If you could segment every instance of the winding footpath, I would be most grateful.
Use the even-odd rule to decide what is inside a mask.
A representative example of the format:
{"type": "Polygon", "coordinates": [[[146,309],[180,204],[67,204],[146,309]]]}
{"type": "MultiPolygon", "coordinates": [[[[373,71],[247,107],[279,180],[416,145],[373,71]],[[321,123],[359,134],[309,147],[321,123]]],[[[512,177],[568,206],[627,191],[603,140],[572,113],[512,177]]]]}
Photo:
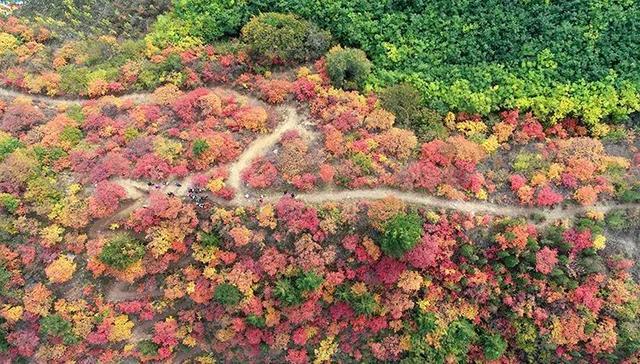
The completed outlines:
{"type": "MultiPolygon", "coordinates": [[[[419,193],[386,188],[377,188],[373,189],[343,190],[330,190],[296,194],[296,199],[310,203],[337,202],[349,200],[369,200],[382,199],[391,196],[411,204],[442,209],[457,210],[475,214],[483,213],[511,217],[529,217],[534,214],[544,216],[547,222],[569,218],[588,211],[607,212],[614,209],[640,208],[640,204],[607,204],[603,203],[585,207],[580,206],[558,207],[551,209],[506,205],[477,201],[454,201],[419,193]]],[[[312,124],[298,113],[293,106],[282,106],[279,113],[285,118],[271,133],[260,136],[251,143],[247,147],[237,160],[228,166],[229,176],[225,183],[227,187],[233,188],[236,192],[235,198],[229,202],[214,198],[214,202],[230,206],[252,206],[258,202],[255,196],[246,198],[245,194],[250,193],[243,184],[241,178],[242,171],[248,167],[254,159],[265,154],[277,144],[283,134],[293,130],[300,132],[309,142],[318,136],[311,129],[312,124]]],[[[98,226],[105,227],[110,222],[123,217],[134,209],[144,205],[152,188],[142,181],[121,178],[113,180],[127,190],[127,199],[133,200],[111,218],[98,226]]],[[[9,98],[24,97],[53,106],[87,102],[97,99],[68,99],[29,94],[0,87],[0,97],[9,98]]],[[[172,183],[161,187],[159,191],[167,193],[171,192],[180,197],[186,197],[194,175],[190,175],[177,182],[182,186],[172,183]]],[[[137,103],[148,102],[151,98],[152,93],[136,93],[116,97],[122,100],[130,100],[137,103]]],[[[270,202],[276,201],[283,196],[279,193],[266,194],[263,200],[270,202]]],[[[237,91],[226,89],[233,92],[237,91]]]]}
{"type": "MultiPolygon", "coordinates": [[[[0,98],[12,99],[17,98],[27,98],[33,101],[45,104],[52,106],[56,106],[78,104],[99,100],[99,98],[95,98],[91,99],[87,98],[75,98],[55,97],[43,96],[45,95],[32,94],[0,87],[0,98]]],[[[124,101],[130,100],[137,103],[145,102],[149,100],[151,93],[133,93],[119,96],[113,96],[107,95],[103,97],[114,97],[124,101]]]]}
{"type": "MultiPolygon", "coordinates": [[[[541,226],[557,220],[570,218],[576,215],[592,211],[605,213],[614,209],[640,208],[640,204],[598,204],[591,206],[575,206],[550,208],[527,207],[504,205],[479,201],[464,201],[450,200],[416,192],[405,191],[389,188],[375,188],[373,189],[341,190],[329,190],[296,194],[294,198],[308,203],[317,204],[325,202],[341,202],[351,200],[375,200],[391,197],[399,199],[410,204],[441,209],[462,211],[474,214],[488,214],[502,216],[531,218],[534,214],[544,216],[545,220],[536,224],[541,226]]],[[[284,133],[294,130],[299,132],[310,142],[318,135],[309,130],[309,123],[292,107],[283,107],[282,110],[286,117],[284,121],[276,127],[272,133],[260,136],[249,145],[236,161],[229,165],[229,177],[225,183],[229,187],[233,188],[236,192],[235,198],[230,201],[214,199],[215,203],[231,206],[255,206],[258,202],[255,191],[249,191],[243,184],[241,180],[241,173],[256,158],[264,155],[272,149],[284,133]],[[247,193],[250,197],[244,197],[247,193]]],[[[166,193],[172,192],[177,196],[186,197],[193,176],[188,176],[180,181],[181,187],[167,186],[159,190],[166,193]]],[[[151,189],[145,183],[129,179],[119,179],[115,181],[129,191],[134,188],[138,191],[151,189]]],[[[275,202],[283,196],[279,193],[271,193],[264,196],[263,202],[275,202]]],[[[139,198],[137,194],[130,198],[139,198]]]]}

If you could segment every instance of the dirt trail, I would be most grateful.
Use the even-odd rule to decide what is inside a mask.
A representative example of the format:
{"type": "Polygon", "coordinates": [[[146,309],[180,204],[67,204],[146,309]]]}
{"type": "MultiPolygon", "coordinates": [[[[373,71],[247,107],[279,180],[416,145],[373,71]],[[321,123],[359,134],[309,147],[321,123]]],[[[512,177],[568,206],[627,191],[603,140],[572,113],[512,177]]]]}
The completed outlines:
{"type": "MultiPolygon", "coordinates": [[[[376,188],[372,189],[323,191],[296,194],[296,198],[309,203],[319,203],[333,201],[380,199],[391,196],[398,198],[408,203],[435,208],[458,210],[474,214],[484,213],[495,215],[517,217],[528,217],[533,214],[539,214],[545,217],[545,221],[539,225],[544,225],[557,220],[569,218],[581,213],[589,211],[607,212],[615,208],[640,208],[640,204],[599,204],[587,207],[578,206],[564,207],[558,207],[551,209],[505,205],[479,201],[461,201],[449,200],[414,192],[409,192],[388,188],[376,188]]],[[[263,155],[276,144],[284,133],[291,130],[297,130],[311,140],[316,136],[307,126],[306,121],[293,107],[282,107],[281,112],[285,115],[285,120],[274,129],[272,133],[260,136],[249,145],[236,161],[229,166],[229,176],[226,185],[236,190],[236,198],[226,203],[232,206],[248,206],[257,204],[256,198],[245,198],[244,194],[245,188],[241,179],[241,173],[255,158],[263,155]]],[[[115,180],[127,190],[128,198],[135,199],[141,198],[140,191],[149,191],[151,187],[139,181],[124,179],[115,180]]],[[[172,183],[161,188],[162,193],[172,192],[177,196],[185,196],[190,185],[192,175],[180,181],[181,186],[177,187],[172,183]]],[[[263,200],[273,202],[282,197],[281,193],[266,195],[263,200]]]]}
{"type": "Polygon", "coordinates": [[[159,290],[150,291],[152,292],[147,291],[143,293],[128,289],[128,284],[124,282],[116,281],[108,290],[105,298],[109,302],[119,302],[133,300],[137,300],[142,299],[148,297],[155,297],[162,296],[163,292],[159,290]]]}
{"type": "Polygon", "coordinates": [[[229,177],[226,182],[226,185],[235,189],[236,191],[235,203],[240,204],[251,202],[247,200],[242,192],[244,190],[241,178],[242,171],[248,167],[255,158],[262,156],[279,141],[282,135],[289,131],[297,131],[310,139],[313,138],[313,134],[303,126],[303,119],[297,111],[292,107],[285,107],[281,109],[283,115],[286,112],[285,121],[277,126],[271,134],[265,135],[258,138],[249,145],[234,163],[229,166],[229,177]]]}
{"type": "MultiPolygon", "coordinates": [[[[31,99],[33,101],[44,103],[54,106],[76,104],[97,100],[100,98],[95,98],[91,99],[87,98],[75,98],[53,97],[23,92],[4,88],[0,88],[0,98],[13,98],[22,97],[31,99]]],[[[150,93],[133,93],[120,96],[113,96],[125,101],[130,100],[136,102],[144,102],[149,99],[150,93]]]]}
{"type": "MultiPolygon", "coordinates": [[[[536,213],[541,214],[549,221],[568,218],[587,211],[607,212],[617,208],[640,208],[640,204],[599,204],[594,206],[545,209],[540,208],[500,205],[486,202],[466,201],[452,201],[413,192],[407,192],[385,188],[335,191],[326,191],[298,194],[295,198],[311,203],[319,203],[329,201],[339,201],[359,199],[379,199],[389,196],[393,196],[409,203],[438,208],[458,210],[474,213],[485,213],[506,216],[526,216],[536,213]]],[[[226,185],[233,188],[237,191],[236,198],[227,204],[240,206],[253,205],[257,202],[252,199],[245,199],[243,193],[244,189],[241,179],[241,172],[248,167],[253,159],[262,155],[277,143],[282,135],[289,130],[296,130],[312,138],[316,136],[305,126],[306,122],[292,106],[281,107],[282,114],[286,114],[284,122],[280,124],[269,134],[260,136],[248,146],[238,159],[229,166],[229,177],[226,185]]],[[[112,217],[98,226],[107,226],[109,222],[124,216],[144,204],[151,188],[143,182],[127,179],[118,179],[114,181],[124,187],[127,192],[127,198],[136,201],[127,205],[112,217]]],[[[34,95],[10,89],[0,88],[0,97],[12,98],[19,97],[27,97],[39,102],[56,105],[87,102],[93,99],[68,99],[34,95]]],[[[191,183],[192,174],[177,182],[182,186],[176,186],[175,181],[162,187],[158,190],[166,193],[172,192],[177,196],[186,196],[191,183]]],[[[118,97],[122,100],[131,100],[135,102],[144,102],[149,100],[151,93],[134,93],[118,97]]],[[[280,194],[264,196],[266,201],[274,201],[280,198],[280,194]]]]}
{"type": "MultiPolygon", "coordinates": [[[[230,203],[240,205],[251,203],[251,201],[246,199],[243,194],[244,188],[241,179],[241,174],[244,169],[248,167],[255,158],[263,155],[278,142],[283,134],[289,131],[297,131],[307,138],[308,140],[312,140],[316,135],[306,127],[307,122],[293,107],[289,106],[280,108],[280,113],[285,116],[284,121],[276,126],[271,133],[260,136],[248,145],[238,159],[228,166],[229,176],[225,184],[236,191],[236,198],[230,203]]],[[[112,181],[127,189],[127,198],[136,199],[143,197],[138,191],[150,192],[155,185],[149,186],[144,182],[128,179],[119,178],[112,181]]],[[[191,181],[194,175],[189,175],[181,180],[171,181],[169,183],[159,185],[157,190],[163,193],[172,193],[180,197],[188,195],[188,190],[192,183],[191,181]]]]}
{"type": "MultiPolygon", "coordinates": [[[[520,217],[526,217],[535,213],[543,215],[547,222],[573,217],[578,214],[593,211],[605,213],[613,209],[640,208],[640,204],[599,204],[585,207],[581,206],[574,206],[565,208],[559,207],[551,209],[502,205],[487,202],[473,201],[459,201],[449,200],[413,192],[406,192],[392,189],[379,188],[373,189],[330,191],[302,194],[296,195],[296,199],[311,203],[320,203],[328,201],[361,200],[380,199],[391,196],[412,204],[445,209],[459,210],[475,214],[484,213],[501,216],[520,217]]],[[[276,200],[281,196],[269,197],[276,200]]]]}

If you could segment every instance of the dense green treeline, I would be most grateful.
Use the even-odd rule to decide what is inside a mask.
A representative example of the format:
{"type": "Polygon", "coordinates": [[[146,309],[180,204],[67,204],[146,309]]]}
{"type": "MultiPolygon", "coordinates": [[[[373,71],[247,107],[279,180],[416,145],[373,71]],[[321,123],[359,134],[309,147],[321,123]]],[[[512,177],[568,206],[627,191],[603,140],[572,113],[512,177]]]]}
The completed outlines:
{"type": "MultiPolygon", "coordinates": [[[[568,116],[582,117],[587,124],[593,125],[602,120],[620,121],[640,110],[640,24],[640,2],[632,0],[429,0],[173,0],[171,11],[159,16],[150,36],[161,47],[175,43],[187,44],[212,43],[239,36],[241,29],[254,15],[267,12],[293,13],[316,24],[331,34],[336,43],[364,50],[374,65],[366,86],[375,89],[406,81],[420,89],[425,106],[440,111],[465,111],[484,114],[507,108],[529,109],[546,121],[554,122],[568,116]]],[[[95,0],[74,0],[86,7],[95,0]]]]}
{"type": "Polygon", "coordinates": [[[258,0],[234,1],[174,0],[174,7],[177,17],[191,26],[194,34],[210,42],[225,36],[234,36],[252,14],[269,11],[290,12],[312,21],[330,32],[341,44],[363,49],[375,64],[374,74],[368,85],[376,87],[408,80],[420,89],[428,106],[440,110],[462,110],[485,114],[503,108],[519,107],[533,110],[538,115],[554,121],[566,116],[582,116],[591,125],[604,118],[619,120],[640,109],[639,88],[640,31],[640,4],[635,1],[578,0],[560,1],[541,0],[399,1],[395,0],[377,1],[353,0],[322,1],[314,0],[258,0]]]}

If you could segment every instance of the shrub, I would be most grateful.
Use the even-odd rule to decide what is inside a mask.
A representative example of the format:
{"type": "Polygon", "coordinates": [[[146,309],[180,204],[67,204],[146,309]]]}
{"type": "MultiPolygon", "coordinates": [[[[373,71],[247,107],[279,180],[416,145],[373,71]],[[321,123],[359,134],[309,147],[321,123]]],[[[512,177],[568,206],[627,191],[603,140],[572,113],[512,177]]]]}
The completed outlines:
{"type": "Polygon", "coordinates": [[[395,125],[399,127],[408,128],[413,128],[415,124],[416,116],[422,114],[422,97],[418,89],[408,83],[399,84],[387,87],[380,91],[379,97],[383,108],[389,111],[395,115],[395,125]]]}
{"type": "Polygon", "coordinates": [[[149,340],[143,340],[139,342],[138,343],[138,349],[142,355],[147,356],[153,356],[157,354],[159,347],[153,341],[149,340]]]}
{"type": "Polygon", "coordinates": [[[242,40],[247,43],[250,55],[257,59],[272,63],[283,63],[308,61],[320,57],[329,47],[331,38],[329,33],[319,29],[316,25],[291,14],[265,13],[251,19],[242,29],[242,40]]]}
{"type": "Polygon", "coordinates": [[[192,24],[184,20],[177,17],[172,13],[171,13],[158,16],[157,21],[153,24],[151,32],[145,37],[145,42],[146,41],[156,47],[163,49],[169,46],[174,46],[180,49],[187,49],[187,48],[199,45],[202,41],[197,37],[192,35],[194,32],[192,24]]]}
{"type": "Polygon", "coordinates": [[[243,296],[239,289],[235,285],[224,283],[217,286],[214,295],[215,300],[226,306],[233,306],[238,304],[242,300],[243,296]]]}
{"type": "Polygon", "coordinates": [[[43,335],[49,335],[62,338],[64,343],[68,345],[76,343],[79,339],[73,332],[71,323],[65,320],[59,315],[55,314],[44,317],[40,320],[40,333],[43,335]]]}
{"type": "Polygon", "coordinates": [[[194,156],[198,157],[207,151],[210,147],[206,140],[202,139],[196,139],[193,144],[192,149],[194,156]]]}
{"type": "Polygon", "coordinates": [[[401,213],[392,218],[385,224],[383,236],[381,242],[381,250],[388,255],[399,258],[403,256],[405,252],[411,250],[417,243],[420,238],[422,231],[422,222],[419,216],[415,213],[409,214],[401,213]]]}
{"type": "Polygon", "coordinates": [[[18,47],[19,43],[18,39],[14,36],[10,34],[4,32],[0,32],[0,56],[4,55],[6,53],[12,52],[14,49],[18,47]]]}
{"type": "Polygon", "coordinates": [[[360,49],[348,48],[343,48],[339,46],[335,46],[326,54],[326,62],[327,72],[332,82],[333,86],[347,90],[362,90],[367,79],[371,71],[371,63],[367,58],[366,54],[360,49]]]}
{"type": "Polygon", "coordinates": [[[294,277],[288,277],[280,279],[276,283],[274,294],[284,305],[288,306],[302,303],[304,294],[313,291],[323,283],[324,279],[313,272],[303,272],[294,277]]]}
{"type": "Polygon", "coordinates": [[[207,233],[203,232],[199,235],[199,240],[201,245],[204,247],[217,247],[220,245],[221,241],[220,237],[214,232],[207,233]]]}
{"type": "Polygon", "coordinates": [[[486,359],[491,361],[499,359],[503,354],[507,347],[507,342],[503,339],[501,335],[497,334],[488,334],[482,336],[483,351],[486,359]]]}
{"type": "Polygon", "coordinates": [[[20,204],[20,200],[12,195],[7,193],[0,193],[0,206],[8,212],[10,213],[14,213],[18,208],[20,204]]]}
{"type": "Polygon", "coordinates": [[[209,43],[225,36],[238,34],[237,33],[243,23],[244,24],[249,16],[246,0],[176,0],[173,2],[175,15],[191,27],[190,31],[191,35],[202,38],[209,43]]]}
{"type": "Polygon", "coordinates": [[[143,244],[126,233],[119,233],[109,240],[109,241],[103,248],[99,256],[99,259],[106,264],[118,270],[123,270],[142,258],[146,252],[143,244]]]}
{"type": "Polygon", "coordinates": [[[15,150],[23,146],[21,142],[16,138],[12,137],[10,134],[0,131],[0,161],[2,161],[7,155],[11,153],[15,150]]]}
{"type": "Polygon", "coordinates": [[[620,231],[629,228],[630,225],[625,213],[623,210],[613,210],[606,215],[605,220],[607,227],[613,229],[611,230],[620,231]]]}

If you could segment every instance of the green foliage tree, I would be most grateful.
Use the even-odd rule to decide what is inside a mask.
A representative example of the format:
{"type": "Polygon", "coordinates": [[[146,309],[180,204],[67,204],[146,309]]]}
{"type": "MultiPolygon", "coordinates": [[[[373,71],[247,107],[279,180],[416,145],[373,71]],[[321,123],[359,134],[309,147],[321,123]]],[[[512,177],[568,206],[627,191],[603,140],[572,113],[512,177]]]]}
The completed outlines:
{"type": "Polygon", "coordinates": [[[6,292],[6,286],[9,282],[11,278],[11,274],[6,268],[3,262],[1,265],[0,263],[0,294],[5,294],[6,292]]]}
{"type": "Polygon", "coordinates": [[[71,146],[75,146],[81,141],[84,136],[82,131],[79,128],[71,126],[66,126],[60,134],[60,141],[69,143],[71,146]]]}
{"type": "Polygon", "coordinates": [[[425,107],[420,91],[415,87],[409,83],[402,83],[383,88],[379,93],[380,100],[383,108],[391,112],[396,116],[395,125],[399,127],[413,130],[420,139],[424,141],[429,141],[436,138],[444,139],[449,134],[442,121],[443,117],[436,111],[425,107]]]}
{"type": "Polygon", "coordinates": [[[266,325],[266,319],[262,316],[258,316],[256,315],[252,314],[248,316],[246,320],[249,324],[259,328],[264,328],[266,325]]]}
{"type": "Polygon", "coordinates": [[[18,208],[20,204],[20,200],[14,196],[10,194],[6,193],[0,193],[0,207],[1,207],[5,210],[10,213],[14,213],[18,208]]]}
{"type": "Polygon", "coordinates": [[[496,333],[487,333],[481,336],[481,340],[485,357],[486,359],[491,361],[499,359],[505,351],[507,347],[507,343],[502,336],[496,333]]]}
{"type": "Polygon", "coordinates": [[[276,283],[274,293],[275,297],[279,299],[283,304],[287,306],[300,304],[303,302],[304,294],[312,291],[318,288],[324,280],[313,271],[299,273],[295,276],[291,277],[286,277],[279,279],[276,283]]]}
{"type": "Polygon", "coordinates": [[[618,322],[619,331],[618,329],[618,344],[616,347],[616,352],[617,358],[626,358],[633,353],[640,351],[640,324],[637,319],[623,319],[618,322]]]}
{"type": "Polygon", "coordinates": [[[422,233],[422,222],[420,218],[417,214],[413,213],[408,214],[400,213],[385,223],[383,236],[382,237],[380,247],[385,254],[398,258],[403,256],[406,252],[410,250],[416,245],[420,238],[422,233]]]}
{"type": "Polygon", "coordinates": [[[352,285],[348,284],[339,285],[336,291],[335,296],[339,299],[349,303],[356,313],[360,315],[372,316],[380,310],[380,306],[371,292],[366,292],[355,294],[351,289],[352,285]]]}
{"type": "Polygon", "coordinates": [[[40,333],[45,336],[48,335],[62,338],[64,343],[68,345],[76,343],[80,339],[73,332],[71,323],[65,320],[58,314],[56,314],[43,317],[40,321],[40,333]]]}
{"type": "Polygon", "coordinates": [[[605,218],[606,226],[611,229],[615,231],[622,231],[625,229],[629,228],[630,224],[624,211],[625,210],[613,210],[607,214],[605,218]]]}
{"type": "Polygon", "coordinates": [[[60,28],[60,33],[80,37],[87,34],[108,34],[128,36],[143,34],[158,15],[168,10],[172,0],[139,0],[135,1],[117,0],[23,0],[18,15],[35,18],[37,17],[48,18],[55,20],[46,23],[60,28]]]}
{"type": "Polygon", "coordinates": [[[6,132],[0,131],[0,161],[4,160],[5,157],[17,149],[23,146],[21,142],[16,138],[13,137],[6,132]]]}
{"type": "Polygon", "coordinates": [[[347,90],[362,90],[371,71],[371,63],[364,52],[360,49],[348,48],[343,48],[340,46],[335,46],[326,54],[326,62],[327,72],[332,82],[333,86],[347,90]]]}
{"type": "Polygon", "coordinates": [[[242,300],[243,296],[239,289],[235,286],[227,283],[222,283],[216,287],[214,294],[214,299],[224,305],[229,306],[234,306],[238,304],[242,300]]]}
{"type": "Polygon", "coordinates": [[[416,309],[415,321],[417,328],[418,337],[423,338],[427,334],[434,331],[437,327],[437,318],[435,314],[431,312],[425,313],[420,310],[421,309],[416,309]]]}
{"type": "MultiPolygon", "coordinates": [[[[2,328],[0,328],[0,352],[5,352],[9,350],[10,346],[8,342],[6,337],[7,335],[6,329],[2,328]]],[[[1,320],[4,321],[4,320],[5,319],[1,320]]]]}
{"type": "Polygon", "coordinates": [[[447,356],[454,355],[459,362],[465,362],[470,346],[476,341],[478,336],[472,323],[465,319],[458,319],[450,324],[446,333],[441,342],[442,349],[447,356]]]}
{"type": "Polygon", "coordinates": [[[138,349],[142,355],[148,356],[152,356],[157,354],[159,348],[157,344],[150,340],[143,340],[139,342],[138,343],[138,349]]]}
{"type": "Polygon", "coordinates": [[[202,139],[196,139],[193,144],[192,149],[193,154],[197,157],[198,157],[207,151],[210,147],[206,140],[202,139]]]}
{"type": "Polygon", "coordinates": [[[217,247],[221,244],[221,240],[218,234],[214,232],[210,232],[208,233],[202,232],[199,236],[199,240],[201,245],[208,248],[211,247],[217,247]]]}
{"type": "Polygon", "coordinates": [[[417,88],[408,83],[401,83],[384,88],[380,91],[379,95],[382,107],[395,115],[395,124],[400,127],[407,128],[411,128],[415,120],[422,112],[422,96],[417,88]]]}
{"type": "Polygon", "coordinates": [[[208,42],[212,42],[226,36],[237,34],[241,26],[246,22],[250,15],[246,0],[173,0],[173,9],[178,18],[186,22],[192,30],[192,34],[197,36],[208,42]]]}
{"type": "Polygon", "coordinates": [[[172,45],[181,48],[186,48],[201,44],[203,40],[194,34],[193,25],[189,22],[179,17],[174,13],[169,13],[158,16],[157,20],[152,26],[150,31],[145,38],[147,40],[152,44],[160,48],[164,48],[172,45]]]}
{"type": "Polygon", "coordinates": [[[114,268],[121,270],[125,269],[142,258],[146,252],[143,244],[131,236],[127,233],[118,233],[107,242],[103,248],[99,256],[99,259],[106,264],[114,268]]]}
{"type": "Polygon", "coordinates": [[[249,52],[253,58],[270,63],[286,62],[284,63],[308,61],[318,58],[327,51],[331,41],[330,33],[321,30],[314,24],[291,14],[271,13],[264,13],[252,18],[241,30],[242,40],[247,44],[249,52]]]}

